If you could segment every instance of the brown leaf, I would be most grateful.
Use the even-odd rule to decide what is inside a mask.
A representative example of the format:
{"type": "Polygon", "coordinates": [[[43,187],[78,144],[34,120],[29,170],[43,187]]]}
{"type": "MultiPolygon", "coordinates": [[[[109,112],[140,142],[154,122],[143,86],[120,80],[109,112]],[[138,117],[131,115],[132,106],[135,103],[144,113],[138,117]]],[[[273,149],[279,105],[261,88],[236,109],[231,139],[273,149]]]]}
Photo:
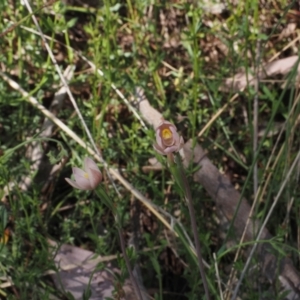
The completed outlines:
{"type": "MultiPolygon", "coordinates": [[[[105,299],[108,297],[114,298],[116,292],[120,300],[131,299],[136,299],[135,295],[129,280],[126,280],[124,285],[120,287],[115,279],[114,274],[118,274],[121,272],[116,268],[112,267],[111,263],[106,262],[106,266],[100,269],[96,267],[98,264],[105,261],[105,259],[96,255],[95,253],[70,245],[64,244],[55,252],[54,262],[59,270],[56,274],[51,275],[57,288],[70,293],[73,295],[74,299],[82,299],[83,292],[89,288],[90,288],[91,294],[90,300],[98,300],[105,299]]],[[[50,244],[56,248],[56,243],[49,241],[50,244]]]]}
{"type": "MultiPolygon", "coordinates": [[[[297,77],[299,77],[300,70],[298,62],[300,58],[297,56],[290,56],[290,57],[277,60],[270,63],[265,64],[263,68],[259,72],[258,76],[260,80],[269,77],[279,74],[285,75],[290,72],[295,65],[297,65],[297,77]]],[[[229,78],[225,80],[225,85],[220,89],[227,91],[231,90],[232,91],[239,91],[243,90],[248,86],[253,86],[255,82],[254,72],[252,68],[247,75],[245,72],[238,73],[233,77],[229,78]]]]}

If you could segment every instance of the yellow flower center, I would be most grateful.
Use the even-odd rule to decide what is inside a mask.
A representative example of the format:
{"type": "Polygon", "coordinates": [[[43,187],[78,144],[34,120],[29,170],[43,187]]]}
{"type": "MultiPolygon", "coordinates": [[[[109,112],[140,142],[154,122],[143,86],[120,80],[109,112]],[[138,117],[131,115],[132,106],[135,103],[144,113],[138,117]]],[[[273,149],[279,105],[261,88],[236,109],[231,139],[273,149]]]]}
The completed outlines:
{"type": "Polygon", "coordinates": [[[89,179],[89,177],[88,173],[84,173],[84,177],[87,179],[89,179]]]}
{"type": "Polygon", "coordinates": [[[162,132],[162,138],[165,140],[171,139],[173,135],[172,134],[171,130],[167,128],[165,129],[163,129],[162,132]]]}

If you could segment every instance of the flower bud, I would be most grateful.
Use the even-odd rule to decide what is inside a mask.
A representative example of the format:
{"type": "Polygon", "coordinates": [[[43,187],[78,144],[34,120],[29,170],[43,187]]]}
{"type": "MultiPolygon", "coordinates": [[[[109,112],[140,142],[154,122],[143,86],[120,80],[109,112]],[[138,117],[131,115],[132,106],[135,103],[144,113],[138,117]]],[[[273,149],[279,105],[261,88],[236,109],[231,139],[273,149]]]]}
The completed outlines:
{"type": "Polygon", "coordinates": [[[68,178],[64,178],[69,184],[75,188],[83,190],[92,190],[96,188],[102,180],[103,176],[96,163],[90,158],[85,158],[84,163],[84,168],[83,170],[76,167],[73,167],[72,169],[74,177],[74,181],[68,178]]]}
{"type": "Polygon", "coordinates": [[[153,144],[155,150],[159,153],[163,155],[166,155],[173,152],[177,152],[183,147],[184,143],[183,138],[178,134],[176,126],[171,123],[167,121],[163,120],[160,124],[156,129],[156,143],[153,144]]]}

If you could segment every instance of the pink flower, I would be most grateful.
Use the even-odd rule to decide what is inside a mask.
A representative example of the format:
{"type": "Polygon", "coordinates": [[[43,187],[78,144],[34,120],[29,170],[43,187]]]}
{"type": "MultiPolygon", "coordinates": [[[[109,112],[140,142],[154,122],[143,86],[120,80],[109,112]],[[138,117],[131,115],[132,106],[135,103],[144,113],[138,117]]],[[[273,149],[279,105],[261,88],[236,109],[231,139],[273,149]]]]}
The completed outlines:
{"type": "Polygon", "coordinates": [[[72,169],[74,176],[74,180],[68,179],[70,178],[65,178],[65,179],[69,184],[75,188],[83,190],[91,190],[95,189],[102,180],[103,177],[101,172],[95,162],[90,158],[85,158],[84,163],[84,170],[74,167],[72,169]]]}
{"type": "Polygon", "coordinates": [[[173,152],[178,152],[183,146],[184,142],[182,137],[178,134],[176,126],[169,122],[164,120],[160,123],[160,124],[156,129],[156,143],[153,144],[155,150],[159,153],[163,155],[166,155],[173,152]]]}

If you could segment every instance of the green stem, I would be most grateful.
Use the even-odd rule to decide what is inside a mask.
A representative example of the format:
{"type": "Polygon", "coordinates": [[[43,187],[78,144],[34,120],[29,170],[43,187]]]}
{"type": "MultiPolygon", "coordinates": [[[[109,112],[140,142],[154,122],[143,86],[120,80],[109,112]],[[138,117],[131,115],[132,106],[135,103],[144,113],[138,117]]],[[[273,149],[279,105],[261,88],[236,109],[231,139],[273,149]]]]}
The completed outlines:
{"type": "Polygon", "coordinates": [[[120,241],[121,247],[123,255],[126,265],[127,269],[129,273],[130,279],[132,283],[137,299],[143,300],[143,298],[138,284],[135,277],[134,276],[131,267],[129,259],[126,252],[125,242],[121,229],[120,230],[118,226],[118,230],[120,241]]]}
{"type": "Polygon", "coordinates": [[[136,279],[133,274],[128,256],[127,257],[125,242],[121,229],[121,222],[113,202],[107,194],[105,190],[100,187],[96,191],[99,197],[108,207],[112,212],[116,221],[120,242],[122,252],[125,262],[130,278],[134,291],[136,295],[137,299],[143,300],[142,294],[136,279]]]}
{"type": "MultiPolygon", "coordinates": [[[[194,237],[194,239],[198,261],[199,269],[203,284],[205,292],[206,298],[208,300],[210,299],[209,291],[202,257],[201,252],[201,248],[200,241],[198,236],[196,220],[195,211],[193,205],[191,193],[189,185],[187,180],[179,153],[177,153],[175,157],[176,166],[170,165],[174,172],[177,181],[184,193],[187,204],[189,211],[191,221],[191,225],[194,237]]],[[[171,161],[171,157],[169,157],[169,161],[171,161]]]]}

